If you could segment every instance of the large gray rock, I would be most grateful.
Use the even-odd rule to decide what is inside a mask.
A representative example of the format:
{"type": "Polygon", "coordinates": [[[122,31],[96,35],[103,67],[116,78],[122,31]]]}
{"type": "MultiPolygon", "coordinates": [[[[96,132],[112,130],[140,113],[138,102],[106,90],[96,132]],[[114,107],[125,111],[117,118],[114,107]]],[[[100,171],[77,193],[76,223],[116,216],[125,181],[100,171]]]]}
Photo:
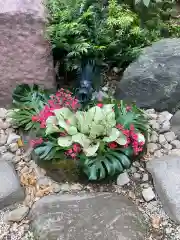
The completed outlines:
{"type": "Polygon", "coordinates": [[[52,57],[50,53],[50,47],[44,36],[44,31],[46,20],[44,6],[41,0],[0,0],[0,49],[0,81],[1,85],[0,92],[0,105],[3,106],[11,102],[11,94],[16,85],[22,83],[36,83],[44,86],[48,88],[53,88],[54,84],[54,74],[52,57]]]}
{"type": "Polygon", "coordinates": [[[38,240],[55,240],[59,239],[64,240],[71,240],[69,239],[78,240],[110,240],[114,239],[127,240],[144,240],[147,232],[147,226],[144,219],[141,214],[131,202],[126,197],[109,193],[100,193],[96,194],[64,195],[53,195],[44,197],[35,203],[31,211],[30,216],[32,223],[31,227],[35,235],[38,240]]]}
{"type": "Polygon", "coordinates": [[[180,157],[171,155],[167,155],[169,156],[164,156],[158,159],[154,159],[148,162],[147,164],[147,168],[148,170],[152,175],[156,191],[163,205],[164,209],[171,219],[178,223],[180,223],[180,157]]]}
{"type": "Polygon", "coordinates": [[[154,108],[161,111],[164,110],[168,110],[171,112],[178,107],[180,100],[180,39],[164,39],[155,43],[151,46],[145,48],[139,58],[128,67],[125,71],[122,79],[117,87],[116,96],[118,98],[135,100],[139,107],[150,108],[154,108]]]}
{"type": "Polygon", "coordinates": [[[171,129],[176,135],[179,140],[180,140],[180,110],[178,110],[171,119],[171,129]]]}
{"type": "Polygon", "coordinates": [[[24,192],[21,186],[18,178],[14,168],[12,164],[8,162],[2,160],[2,162],[0,159],[0,209],[24,200],[24,192]]]}

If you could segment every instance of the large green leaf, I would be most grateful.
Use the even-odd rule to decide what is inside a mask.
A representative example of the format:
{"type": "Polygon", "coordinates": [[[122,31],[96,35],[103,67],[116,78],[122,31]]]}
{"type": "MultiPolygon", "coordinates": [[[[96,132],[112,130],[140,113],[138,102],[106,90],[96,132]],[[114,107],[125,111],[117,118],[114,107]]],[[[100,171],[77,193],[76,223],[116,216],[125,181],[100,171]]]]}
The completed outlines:
{"type": "Polygon", "coordinates": [[[52,160],[57,159],[61,160],[62,156],[62,152],[60,147],[58,146],[53,142],[48,141],[46,142],[45,142],[38,146],[34,149],[35,154],[39,157],[40,160],[45,160],[49,161],[52,160]]]}
{"type": "Polygon", "coordinates": [[[83,170],[88,177],[89,180],[100,180],[105,178],[108,176],[113,176],[122,172],[126,169],[130,167],[131,163],[130,159],[129,159],[123,154],[119,152],[115,152],[117,153],[113,155],[111,153],[113,152],[108,152],[110,153],[106,153],[105,156],[99,156],[88,158],[86,158],[82,160],[82,164],[83,170]]]}

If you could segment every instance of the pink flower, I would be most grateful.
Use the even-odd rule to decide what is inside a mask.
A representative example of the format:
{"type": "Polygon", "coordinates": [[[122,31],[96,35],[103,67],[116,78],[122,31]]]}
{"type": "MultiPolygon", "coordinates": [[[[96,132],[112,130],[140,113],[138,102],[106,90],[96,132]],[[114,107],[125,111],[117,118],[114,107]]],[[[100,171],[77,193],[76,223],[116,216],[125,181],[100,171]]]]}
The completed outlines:
{"type": "Polygon", "coordinates": [[[127,106],[126,109],[126,111],[131,111],[132,107],[131,106],[127,106]]]}
{"type": "Polygon", "coordinates": [[[73,144],[73,150],[75,153],[79,153],[81,150],[81,146],[78,144],[73,144]]]}
{"type": "Polygon", "coordinates": [[[98,103],[97,106],[101,108],[103,107],[103,104],[102,103],[98,103]]]}
{"type": "Polygon", "coordinates": [[[38,145],[39,145],[43,143],[43,139],[41,138],[37,139],[35,139],[30,141],[30,146],[33,148],[37,146],[38,145]]]}
{"type": "Polygon", "coordinates": [[[114,149],[118,147],[118,144],[115,142],[110,142],[108,145],[109,148],[114,149]]]}

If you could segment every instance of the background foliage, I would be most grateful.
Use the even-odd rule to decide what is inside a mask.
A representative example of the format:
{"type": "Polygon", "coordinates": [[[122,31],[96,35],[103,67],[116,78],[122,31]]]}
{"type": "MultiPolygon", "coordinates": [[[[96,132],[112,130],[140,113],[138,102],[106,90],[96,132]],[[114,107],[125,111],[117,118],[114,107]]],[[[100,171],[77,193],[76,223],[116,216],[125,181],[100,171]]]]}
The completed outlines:
{"type": "Polygon", "coordinates": [[[117,66],[121,68],[124,68],[137,57],[142,47],[149,45],[160,38],[163,37],[179,36],[179,25],[171,25],[169,22],[173,13],[174,6],[174,2],[170,0],[163,1],[149,0],[136,1],[132,0],[54,0],[48,0],[49,18],[49,23],[47,27],[47,36],[51,43],[54,50],[60,50],[59,58],[64,60],[66,64],[66,69],[75,69],[79,67],[81,62],[87,59],[94,59],[96,63],[102,65],[117,66]]]}

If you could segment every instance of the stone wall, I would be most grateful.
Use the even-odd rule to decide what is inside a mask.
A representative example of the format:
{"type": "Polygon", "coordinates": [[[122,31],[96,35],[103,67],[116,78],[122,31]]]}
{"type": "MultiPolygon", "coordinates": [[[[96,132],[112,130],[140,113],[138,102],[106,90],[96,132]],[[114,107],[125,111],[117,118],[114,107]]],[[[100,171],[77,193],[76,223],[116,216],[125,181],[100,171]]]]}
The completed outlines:
{"type": "Polygon", "coordinates": [[[43,86],[47,88],[55,88],[55,82],[52,57],[50,53],[50,46],[44,37],[44,29],[46,21],[45,18],[45,10],[43,5],[40,0],[0,0],[0,71],[0,106],[7,106],[11,101],[12,92],[16,85],[22,83],[28,83],[30,84],[35,83],[43,86]]]}

